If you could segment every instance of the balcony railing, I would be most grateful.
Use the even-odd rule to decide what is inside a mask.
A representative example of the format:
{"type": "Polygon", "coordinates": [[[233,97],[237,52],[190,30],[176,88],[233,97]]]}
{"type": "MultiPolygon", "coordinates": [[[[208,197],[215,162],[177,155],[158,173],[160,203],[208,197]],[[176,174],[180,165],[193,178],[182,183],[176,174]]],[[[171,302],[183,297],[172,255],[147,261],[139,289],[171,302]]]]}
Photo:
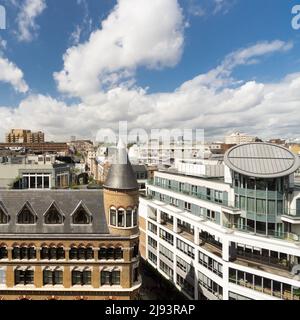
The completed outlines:
{"type": "Polygon", "coordinates": [[[266,232],[261,230],[256,230],[251,227],[245,225],[243,226],[242,226],[238,224],[228,223],[223,226],[225,227],[234,230],[250,233],[254,233],[256,235],[260,235],[262,236],[276,238],[284,240],[294,241],[298,242],[300,239],[299,235],[294,233],[288,232],[280,232],[272,230],[268,230],[268,231],[267,235],[266,232]]]}
{"type": "Polygon", "coordinates": [[[210,195],[200,193],[188,190],[177,188],[173,186],[165,185],[155,182],[152,180],[148,180],[148,184],[154,186],[173,191],[174,192],[181,194],[187,195],[198,199],[207,201],[222,205],[227,207],[231,207],[234,208],[235,206],[234,202],[231,202],[226,200],[216,199],[210,195]]]}

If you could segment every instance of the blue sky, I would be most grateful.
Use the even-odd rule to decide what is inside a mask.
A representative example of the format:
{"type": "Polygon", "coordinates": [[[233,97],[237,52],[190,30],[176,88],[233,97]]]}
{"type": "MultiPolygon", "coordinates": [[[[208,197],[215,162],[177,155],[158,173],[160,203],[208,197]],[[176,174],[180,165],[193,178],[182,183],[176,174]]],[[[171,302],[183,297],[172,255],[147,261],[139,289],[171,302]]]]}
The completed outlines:
{"type": "Polygon", "coordinates": [[[272,0],[163,0],[148,1],[126,0],[115,1],[109,0],[0,0],[7,13],[7,30],[0,30],[0,110],[2,120],[0,135],[13,126],[44,130],[51,139],[65,139],[73,135],[85,137],[95,136],[98,129],[113,127],[121,120],[127,120],[131,128],[170,128],[174,127],[191,128],[205,128],[208,137],[220,138],[229,131],[238,130],[266,137],[280,136],[299,137],[297,109],[300,105],[298,90],[300,66],[300,32],[291,27],[292,7],[300,1],[272,0]],[[237,63],[236,56],[243,51],[246,58],[237,63]],[[282,91],[288,96],[281,102],[282,91]],[[114,43],[108,43],[111,38],[116,39],[114,43]],[[106,28],[101,25],[102,21],[107,24],[106,28]]]}

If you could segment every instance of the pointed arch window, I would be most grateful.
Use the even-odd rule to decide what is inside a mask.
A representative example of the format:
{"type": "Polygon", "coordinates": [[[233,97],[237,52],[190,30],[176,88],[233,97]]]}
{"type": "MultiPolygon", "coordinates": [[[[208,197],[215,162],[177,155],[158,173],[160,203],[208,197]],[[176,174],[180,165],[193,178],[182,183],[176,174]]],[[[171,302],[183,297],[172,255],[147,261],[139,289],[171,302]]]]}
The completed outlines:
{"type": "Polygon", "coordinates": [[[20,224],[35,224],[36,222],[36,215],[31,207],[29,203],[25,203],[25,204],[19,213],[17,217],[17,223],[20,224]]]}
{"type": "Polygon", "coordinates": [[[88,211],[83,204],[80,204],[75,210],[73,214],[72,215],[72,220],[73,224],[82,225],[90,224],[91,222],[91,215],[88,211]]]}
{"type": "Polygon", "coordinates": [[[52,203],[48,210],[46,211],[45,216],[45,224],[51,224],[53,225],[62,224],[64,219],[63,220],[63,216],[61,212],[55,203],[52,203]]]}

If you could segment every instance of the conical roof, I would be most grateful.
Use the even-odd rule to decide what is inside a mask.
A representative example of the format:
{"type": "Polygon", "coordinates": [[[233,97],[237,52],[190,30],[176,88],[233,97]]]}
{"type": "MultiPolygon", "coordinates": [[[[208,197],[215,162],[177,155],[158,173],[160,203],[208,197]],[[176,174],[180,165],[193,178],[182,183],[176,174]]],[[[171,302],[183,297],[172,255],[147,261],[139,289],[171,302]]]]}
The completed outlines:
{"type": "Polygon", "coordinates": [[[111,166],[106,180],[104,184],[104,188],[112,189],[129,190],[138,190],[139,188],[136,178],[136,176],[134,171],[129,160],[126,147],[120,139],[117,148],[116,153],[111,166]]]}

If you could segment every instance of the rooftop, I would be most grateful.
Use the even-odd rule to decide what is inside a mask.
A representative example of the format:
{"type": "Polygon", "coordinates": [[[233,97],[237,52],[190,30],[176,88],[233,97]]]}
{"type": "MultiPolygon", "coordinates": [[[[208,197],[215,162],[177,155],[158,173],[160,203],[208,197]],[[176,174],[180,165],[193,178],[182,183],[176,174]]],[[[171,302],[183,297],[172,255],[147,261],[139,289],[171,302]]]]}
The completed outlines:
{"type": "Polygon", "coordinates": [[[13,237],[17,237],[21,235],[25,235],[37,237],[40,236],[45,237],[57,235],[66,238],[72,238],[80,235],[85,236],[100,235],[109,234],[103,203],[103,192],[100,190],[61,190],[57,191],[53,190],[30,191],[24,190],[11,190],[7,191],[0,191],[0,208],[9,216],[9,220],[7,224],[0,224],[0,233],[2,237],[10,235],[13,237]],[[49,224],[45,224],[45,218],[44,216],[53,204],[63,217],[62,223],[53,225],[49,224]],[[26,204],[29,209],[36,217],[36,222],[33,224],[18,224],[17,217],[26,204]],[[86,224],[74,224],[72,220],[72,216],[81,205],[90,217],[90,223],[86,224]]]}
{"type": "Polygon", "coordinates": [[[268,143],[246,143],[234,147],[227,151],[224,160],[227,166],[234,171],[247,176],[251,176],[261,178],[274,178],[287,176],[295,172],[300,166],[299,158],[287,149],[281,146],[268,143]]]}

